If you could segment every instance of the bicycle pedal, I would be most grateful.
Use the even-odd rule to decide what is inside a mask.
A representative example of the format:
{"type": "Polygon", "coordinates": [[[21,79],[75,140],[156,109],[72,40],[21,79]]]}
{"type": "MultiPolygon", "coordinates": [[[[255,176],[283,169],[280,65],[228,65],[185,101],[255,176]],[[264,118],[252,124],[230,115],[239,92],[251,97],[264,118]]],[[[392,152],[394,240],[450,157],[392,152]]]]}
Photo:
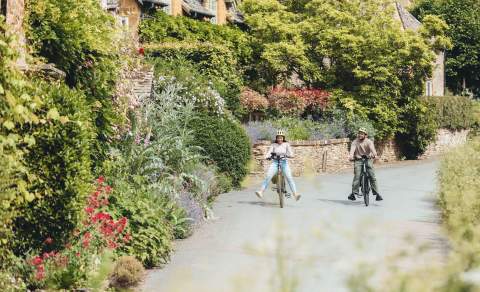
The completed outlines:
{"type": "Polygon", "coordinates": [[[290,193],[285,193],[284,196],[285,194],[285,198],[291,198],[292,197],[290,193]]]}

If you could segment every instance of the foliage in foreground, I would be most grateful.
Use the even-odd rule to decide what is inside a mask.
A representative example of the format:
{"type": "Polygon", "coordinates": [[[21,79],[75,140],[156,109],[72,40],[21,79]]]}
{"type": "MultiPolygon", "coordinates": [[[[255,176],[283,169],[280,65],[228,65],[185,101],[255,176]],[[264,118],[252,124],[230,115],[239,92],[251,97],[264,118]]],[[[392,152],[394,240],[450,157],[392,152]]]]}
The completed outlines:
{"type": "Polygon", "coordinates": [[[479,291],[480,287],[480,218],[480,198],[479,194],[480,182],[478,178],[480,174],[480,138],[477,138],[450,152],[442,159],[438,176],[439,190],[439,204],[448,233],[451,250],[444,265],[438,266],[431,266],[427,263],[425,267],[403,271],[396,270],[385,279],[383,287],[373,287],[368,283],[368,279],[373,278],[371,274],[360,277],[361,273],[351,278],[351,291],[407,291],[418,292],[429,291],[452,292],[479,291]]]}

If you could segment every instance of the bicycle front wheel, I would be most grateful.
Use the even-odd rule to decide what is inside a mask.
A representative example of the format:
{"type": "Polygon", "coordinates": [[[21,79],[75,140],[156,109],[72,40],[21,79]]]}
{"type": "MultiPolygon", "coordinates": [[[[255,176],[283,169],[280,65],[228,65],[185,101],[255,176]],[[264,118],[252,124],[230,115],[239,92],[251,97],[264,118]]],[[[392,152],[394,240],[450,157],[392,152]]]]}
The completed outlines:
{"type": "Polygon", "coordinates": [[[285,187],[285,183],[283,175],[280,172],[277,177],[277,191],[279,198],[280,208],[283,208],[284,206],[284,202],[285,196],[284,198],[285,187]]]}
{"type": "Polygon", "coordinates": [[[368,206],[369,206],[369,184],[368,177],[367,175],[363,175],[362,178],[362,192],[364,199],[365,205],[368,206]]]}

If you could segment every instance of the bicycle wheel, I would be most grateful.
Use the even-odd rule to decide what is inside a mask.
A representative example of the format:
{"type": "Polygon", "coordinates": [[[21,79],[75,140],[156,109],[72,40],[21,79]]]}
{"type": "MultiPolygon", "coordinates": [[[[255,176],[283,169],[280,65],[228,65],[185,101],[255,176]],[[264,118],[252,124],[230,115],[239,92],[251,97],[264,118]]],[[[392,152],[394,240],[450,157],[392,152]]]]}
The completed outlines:
{"type": "Polygon", "coordinates": [[[277,177],[277,191],[279,198],[280,208],[283,208],[284,206],[284,197],[285,183],[284,179],[283,174],[279,173],[277,177]]]}
{"type": "Polygon", "coordinates": [[[364,199],[365,205],[368,206],[369,206],[369,183],[368,176],[364,174],[361,179],[362,185],[362,192],[364,199]]]}

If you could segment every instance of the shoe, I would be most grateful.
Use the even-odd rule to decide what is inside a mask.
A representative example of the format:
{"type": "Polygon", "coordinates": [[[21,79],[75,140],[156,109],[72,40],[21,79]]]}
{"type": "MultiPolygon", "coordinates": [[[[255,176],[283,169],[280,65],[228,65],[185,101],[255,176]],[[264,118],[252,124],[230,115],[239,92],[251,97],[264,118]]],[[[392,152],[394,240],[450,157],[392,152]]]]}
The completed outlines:
{"type": "Polygon", "coordinates": [[[354,201],[356,200],[356,197],[353,193],[349,195],[348,198],[349,200],[354,201]]]}
{"type": "Polygon", "coordinates": [[[376,201],[382,201],[383,199],[380,194],[377,194],[376,197],[376,201]]]}
{"type": "Polygon", "coordinates": [[[296,201],[298,201],[301,197],[301,195],[294,193],[293,195],[296,201]]]}
{"type": "Polygon", "coordinates": [[[256,191],[255,194],[256,194],[258,198],[263,199],[263,192],[261,191],[256,191]]]}

